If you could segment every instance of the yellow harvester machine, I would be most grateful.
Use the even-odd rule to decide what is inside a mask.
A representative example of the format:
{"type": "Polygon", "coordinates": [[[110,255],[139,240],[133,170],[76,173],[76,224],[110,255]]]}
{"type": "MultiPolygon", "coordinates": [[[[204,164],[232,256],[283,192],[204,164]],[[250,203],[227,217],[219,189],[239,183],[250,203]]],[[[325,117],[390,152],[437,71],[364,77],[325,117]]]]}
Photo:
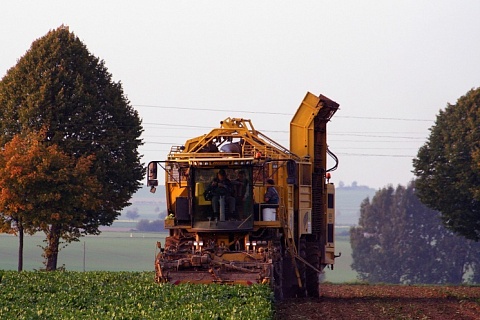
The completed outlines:
{"type": "Polygon", "coordinates": [[[240,284],[269,283],[274,290],[276,299],[297,296],[319,296],[319,276],[325,267],[334,265],[334,218],[335,214],[334,187],[329,181],[329,171],[336,169],[337,158],[329,151],[327,144],[327,124],[339,107],[337,103],[321,95],[318,97],[308,92],[290,123],[290,148],[283,147],[254,128],[250,120],[239,118],[228,118],[220,122],[220,126],[206,134],[186,141],[184,145],[172,147],[166,160],[150,162],[148,166],[148,184],[153,190],[158,184],[158,172],[164,169],[167,207],[169,216],[165,221],[165,227],[170,232],[164,244],[157,243],[159,250],[155,262],[156,280],[160,282],[181,283],[225,283],[240,284]],[[204,194],[220,170],[225,172],[234,188],[243,187],[242,196],[234,192],[212,199],[204,194]],[[264,197],[269,179],[273,179],[279,195],[279,204],[264,204],[264,197]],[[332,168],[327,169],[327,153],[336,161],[332,168]],[[236,182],[239,170],[245,174],[246,182],[236,182]],[[218,201],[215,207],[218,212],[214,212],[212,201],[218,201]]]}

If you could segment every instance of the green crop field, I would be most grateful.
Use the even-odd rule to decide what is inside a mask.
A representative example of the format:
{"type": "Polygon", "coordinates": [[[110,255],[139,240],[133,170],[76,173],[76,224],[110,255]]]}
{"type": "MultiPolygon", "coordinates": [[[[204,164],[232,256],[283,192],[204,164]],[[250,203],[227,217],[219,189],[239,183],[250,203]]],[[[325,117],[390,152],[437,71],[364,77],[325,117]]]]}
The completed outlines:
{"type": "Polygon", "coordinates": [[[183,285],[173,286],[168,284],[160,285],[153,283],[153,272],[26,272],[0,271],[0,319],[182,319],[273,319],[273,295],[268,285],[241,286],[237,285],[226,286],[198,285],[183,285]]]}

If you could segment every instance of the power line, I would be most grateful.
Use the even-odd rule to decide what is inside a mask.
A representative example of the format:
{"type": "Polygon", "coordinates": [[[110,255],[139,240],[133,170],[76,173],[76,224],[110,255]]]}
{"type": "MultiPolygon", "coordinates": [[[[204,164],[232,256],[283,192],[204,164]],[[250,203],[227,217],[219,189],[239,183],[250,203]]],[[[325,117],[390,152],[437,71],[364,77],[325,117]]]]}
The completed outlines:
{"type": "Polygon", "coordinates": [[[173,127],[192,128],[211,129],[212,129],[211,127],[207,126],[188,125],[182,124],[163,123],[142,123],[143,126],[143,124],[147,125],[162,126],[173,127]]]}
{"type": "MultiPolygon", "coordinates": [[[[349,132],[330,132],[328,136],[341,136],[373,138],[387,138],[395,140],[375,140],[329,139],[329,142],[380,143],[408,143],[421,141],[425,141],[424,133],[420,132],[402,132],[398,131],[394,132],[376,131],[353,131],[349,132]],[[422,137],[408,136],[410,135],[423,135],[422,137]]],[[[238,110],[237,111],[209,108],[173,107],[149,105],[136,105],[140,107],[185,110],[220,112],[233,112],[259,114],[278,115],[292,115],[286,113],[238,110]]],[[[176,128],[182,128],[182,130],[191,129],[205,129],[209,131],[215,129],[210,126],[166,123],[162,123],[144,122],[144,126],[151,126],[161,130],[176,128]]],[[[414,158],[414,155],[400,154],[357,153],[352,152],[337,152],[337,154],[346,157],[379,157],[402,158],[414,158]]],[[[377,120],[417,121],[430,121],[432,120],[418,119],[396,118],[358,116],[335,116],[337,117],[362,119],[377,120]]],[[[414,148],[388,147],[355,147],[347,148],[334,148],[338,150],[361,150],[365,151],[372,150],[410,150],[414,148]]],[[[144,145],[167,145],[171,146],[184,144],[184,139],[180,142],[174,143],[170,142],[148,141],[144,145]]],[[[190,137],[155,135],[149,135],[150,138],[160,137],[161,138],[176,138],[189,139],[190,137]]],[[[259,130],[262,132],[289,134],[289,130],[259,130]]],[[[169,153],[170,149],[156,149],[158,150],[144,149],[142,151],[169,153]]],[[[289,139],[284,139],[281,141],[286,141],[289,139]]]]}
{"type": "Polygon", "coordinates": [[[417,149],[419,148],[410,147],[406,148],[398,147],[350,147],[338,148],[338,147],[334,149],[337,150],[346,150],[344,149],[351,150],[406,150],[417,149]]]}
{"type": "MultiPolygon", "coordinates": [[[[422,132],[402,132],[398,131],[394,132],[390,131],[386,132],[387,131],[378,132],[380,131],[354,131],[350,132],[329,132],[328,135],[346,135],[369,134],[379,134],[384,133],[415,134],[425,134],[422,132]]],[[[210,129],[215,129],[210,126],[203,126],[183,124],[161,123],[157,123],[145,122],[141,125],[163,126],[170,127],[193,128],[210,129]]],[[[258,130],[261,131],[269,131],[281,133],[288,133],[291,131],[285,130],[258,130]]]]}
{"type": "Polygon", "coordinates": [[[403,154],[397,155],[377,154],[358,153],[344,153],[338,152],[335,154],[343,156],[349,156],[376,157],[383,157],[402,158],[413,158],[417,156],[413,155],[401,155],[403,154]]]}
{"type": "MultiPolygon", "coordinates": [[[[255,114],[279,115],[286,116],[293,116],[293,113],[272,112],[260,111],[236,110],[230,110],[211,108],[205,108],[183,107],[175,107],[155,105],[142,105],[138,104],[132,106],[137,107],[156,108],[165,109],[172,109],[200,111],[221,112],[233,112],[255,114]]],[[[361,116],[348,116],[336,115],[335,118],[351,118],[355,119],[378,120],[383,120],[406,121],[431,122],[435,120],[429,119],[402,118],[396,117],[383,117],[361,116]]]]}
{"type": "Polygon", "coordinates": [[[132,106],[141,107],[153,108],[170,109],[190,110],[201,111],[222,112],[236,112],[243,113],[258,114],[279,115],[292,116],[292,114],[290,113],[268,112],[262,111],[258,111],[236,110],[227,110],[223,109],[205,108],[182,107],[170,107],[166,106],[146,105],[134,105],[132,106]]]}
{"type": "MultiPolygon", "coordinates": [[[[402,158],[413,158],[417,156],[415,155],[403,154],[391,154],[365,153],[361,153],[339,152],[335,152],[335,150],[334,149],[335,154],[342,156],[353,157],[381,157],[402,158]]],[[[170,149],[144,149],[141,151],[156,152],[161,152],[166,153],[170,152],[170,149]]],[[[387,150],[390,148],[368,148],[371,149],[383,149],[387,150]]],[[[344,149],[351,149],[353,150],[354,148],[341,148],[344,149]]],[[[159,144],[169,144],[167,143],[156,143],[159,144]]],[[[355,148],[357,149],[362,149],[360,148],[355,148]]],[[[176,144],[171,144],[174,145],[176,144]]]]}
{"type": "Polygon", "coordinates": [[[330,139],[328,141],[329,143],[334,142],[344,142],[363,143],[406,143],[419,142],[423,142],[421,141],[414,141],[408,140],[404,141],[394,140],[350,140],[344,139],[340,140],[330,139]]]}
{"type": "Polygon", "coordinates": [[[341,133],[329,133],[329,135],[331,135],[336,136],[334,135],[341,136],[349,136],[368,137],[389,138],[393,138],[400,139],[398,138],[407,139],[425,139],[422,137],[415,137],[401,136],[397,136],[379,135],[359,134],[341,133]]]}
{"type": "MultiPolygon", "coordinates": [[[[426,139],[423,137],[417,137],[400,136],[378,135],[374,133],[387,133],[387,132],[363,132],[365,133],[357,132],[351,132],[339,133],[331,132],[327,134],[330,136],[350,136],[369,137],[390,138],[394,138],[399,139],[397,138],[412,139],[426,139]],[[369,135],[368,133],[373,133],[369,135]]],[[[180,127],[183,129],[212,129],[212,127],[207,126],[203,126],[180,124],[158,123],[143,123],[146,125],[163,126],[171,128],[176,128],[180,127]]],[[[289,131],[285,130],[258,130],[262,132],[280,133],[289,134],[289,131]]],[[[410,132],[388,132],[389,133],[408,134],[410,132]]],[[[420,133],[411,133],[414,134],[422,134],[420,133]]]]}
{"type": "Polygon", "coordinates": [[[414,121],[427,122],[431,122],[435,120],[427,119],[420,119],[406,118],[386,117],[378,117],[358,116],[334,116],[337,118],[351,118],[360,119],[379,120],[387,120],[406,121],[414,121]]]}
{"type": "MultiPolygon", "coordinates": [[[[171,128],[176,128],[180,127],[183,129],[211,129],[209,130],[216,129],[210,126],[201,126],[193,125],[181,124],[161,123],[142,123],[142,125],[149,125],[166,127],[171,128]]],[[[256,131],[266,132],[285,133],[289,133],[289,131],[283,130],[258,130],[256,131]]]]}

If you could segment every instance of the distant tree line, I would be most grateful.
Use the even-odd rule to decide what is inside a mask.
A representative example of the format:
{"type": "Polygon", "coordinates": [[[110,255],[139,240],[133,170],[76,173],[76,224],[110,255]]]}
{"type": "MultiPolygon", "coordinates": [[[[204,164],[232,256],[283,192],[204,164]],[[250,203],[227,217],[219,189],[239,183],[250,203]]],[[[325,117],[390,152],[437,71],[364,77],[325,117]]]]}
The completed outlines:
{"type": "Polygon", "coordinates": [[[457,235],[443,226],[440,213],[428,208],[422,204],[416,194],[415,182],[411,182],[407,187],[399,186],[395,189],[390,186],[377,191],[371,201],[367,197],[361,205],[359,225],[350,229],[353,263],[351,267],[359,273],[359,279],[373,283],[381,282],[403,284],[459,284],[466,281],[473,283],[480,283],[480,244],[457,235]]]}
{"type": "Polygon", "coordinates": [[[446,110],[440,110],[434,125],[430,129],[430,135],[425,143],[419,150],[413,164],[416,180],[406,187],[388,187],[378,191],[370,202],[368,198],[361,204],[361,215],[358,227],[351,228],[351,241],[354,262],[351,267],[359,272],[359,278],[371,282],[410,283],[447,283],[458,284],[466,280],[475,283],[480,283],[480,191],[480,87],[469,91],[457,100],[456,104],[447,104],[446,110]]]}
{"type": "Polygon", "coordinates": [[[131,209],[133,210],[127,210],[126,214],[127,218],[129,218],[131,220],[135,220],[139,218],[140,216],[139,212],[138,214],[138,209],[136,208],[131,209]]]}
{"type": "Polygon", "coordinates": [[[137,223],[136,228],[138,231],[151,232],[157,232],[164,231],[164,224],[163,220],[158,220],[150,221],[147,219],[142,219],[137,223]]]}

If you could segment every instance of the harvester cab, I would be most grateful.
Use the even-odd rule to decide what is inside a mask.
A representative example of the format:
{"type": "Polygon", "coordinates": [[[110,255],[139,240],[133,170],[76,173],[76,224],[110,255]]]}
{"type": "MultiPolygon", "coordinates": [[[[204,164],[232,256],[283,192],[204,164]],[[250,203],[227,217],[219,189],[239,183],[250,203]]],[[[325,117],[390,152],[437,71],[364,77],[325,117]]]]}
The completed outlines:
{"type": "Polygon", "coordinates": [[[176,222],[180,225],[187,225],[196,231],[211,231],[218,230],[229,231],[252,230],[254,218],[254,204],[252,179],[253,171],[253,159],[244,158],[235,160],[227,159],[198,158],[187,163],[170,161],[165,164],[168,183],[175,183],[179,195],[172,199],[172,205],[170,211],[176,218],[176,222]]]}

